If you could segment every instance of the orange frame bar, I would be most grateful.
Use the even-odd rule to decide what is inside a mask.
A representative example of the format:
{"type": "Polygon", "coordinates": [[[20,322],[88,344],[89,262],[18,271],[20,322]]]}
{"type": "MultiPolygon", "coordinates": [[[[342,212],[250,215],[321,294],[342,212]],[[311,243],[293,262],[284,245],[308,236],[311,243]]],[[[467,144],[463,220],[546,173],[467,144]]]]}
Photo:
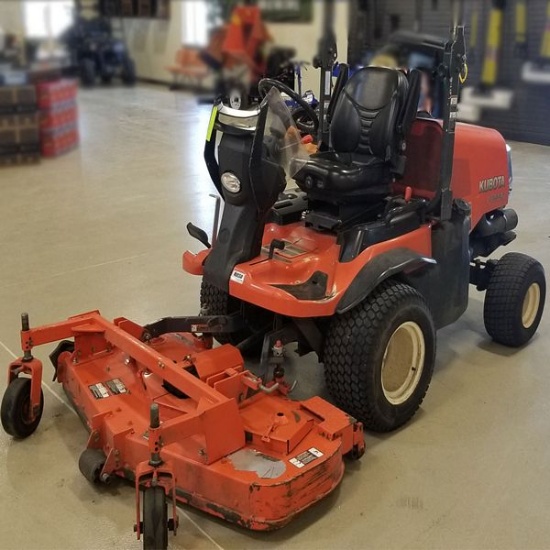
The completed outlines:
{"type": "Polygon", "coordinates": [[[121,327],[127,320],[123,318],[116,319],[116,325],[102,317],[98,311],[93,311],[72,317],[65,321],[49,325],[45,325],[26,331],[21,331],[21,346],[23,351],[30,351],[37,346],[58,341],[67,338],[71,338],[83,332],[103,334],[106,340],[126,353],[151,372],[161,377],[169,383],[177,387],[185,386],[185,393],[194,400],[198,402],[203,398],[214,404],[223,403],[230,400],[198,379],[183,368],[135,337],[121,327]]]}

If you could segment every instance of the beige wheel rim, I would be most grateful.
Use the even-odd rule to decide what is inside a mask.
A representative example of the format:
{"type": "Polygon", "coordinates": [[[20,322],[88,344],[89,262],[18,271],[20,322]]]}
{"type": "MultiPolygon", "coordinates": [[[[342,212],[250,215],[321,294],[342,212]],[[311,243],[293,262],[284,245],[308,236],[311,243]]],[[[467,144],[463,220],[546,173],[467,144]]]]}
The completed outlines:
{"type": "Polygon", "coordinates": [[[524,298],[522,309],[522,324],[525,329],[529,329],[535,321],[539,309],[541,296],[539,283],[533,283],[529,288],[524,298]]]}
{"type": "Polygon", "coordinates": [[[394,331],[386,347],[382,363],[381,379],[383,392],[387,400],[394,405],[404,404],[413,394],[419,382],[423,371],[425,359],[425,342],[423,332],[417,323],[408,321],[402,324],[394,331]]]}

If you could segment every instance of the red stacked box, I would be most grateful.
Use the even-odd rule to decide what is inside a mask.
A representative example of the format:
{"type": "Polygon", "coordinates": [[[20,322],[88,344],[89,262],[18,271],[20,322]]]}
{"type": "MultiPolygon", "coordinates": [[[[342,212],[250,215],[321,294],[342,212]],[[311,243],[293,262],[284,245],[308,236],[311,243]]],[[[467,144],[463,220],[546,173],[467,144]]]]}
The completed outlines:
{"type": "Polygon", "coordinates": [[[75,80],[67,79],[61,79],[53,81],[37,83],[37,95],[39,108],[47,110],[61,103],[72,100],[76,100],[78,86],[75,80]]]}
{"type": "Polygon", "coordinates": [[[40,109],[40,127],[42,154],[46,157],[54,157],[62,154],[76,147],[79,141],[78,126],[77,95],[77,85],[74,80],[62,79],[57,81],[37,83],[38,104],[40,109]]]}

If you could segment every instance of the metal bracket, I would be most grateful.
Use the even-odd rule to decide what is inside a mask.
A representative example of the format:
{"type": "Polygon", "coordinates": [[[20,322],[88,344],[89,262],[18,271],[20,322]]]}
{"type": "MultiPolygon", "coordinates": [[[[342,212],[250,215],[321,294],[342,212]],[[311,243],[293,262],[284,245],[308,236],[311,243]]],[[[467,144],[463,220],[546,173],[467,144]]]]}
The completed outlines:
{"type": "Polygon", "coordinates": [[[208,334],[225,333],[231,333],[242,329],[245,325],[244,321],[238,312],[230,315],[222,316],[198,316],[176,317],[166,317],[144,326],[143,339],[148,339],[158,337],[164,334],[176,332],[182,332],[208,334]]]}

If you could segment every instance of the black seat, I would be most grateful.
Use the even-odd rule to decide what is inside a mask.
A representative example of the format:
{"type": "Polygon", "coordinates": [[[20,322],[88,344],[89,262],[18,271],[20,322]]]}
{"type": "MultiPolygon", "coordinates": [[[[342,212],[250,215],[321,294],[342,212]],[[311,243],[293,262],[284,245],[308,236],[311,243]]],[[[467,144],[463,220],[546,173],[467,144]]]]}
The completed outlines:
{"type": "Polygon", "coordinates": [[[306,192],[311,199],[338,203],[370,201],[389,194],[391,180],[404,172],[404,140],[417,110],[419,90],[419,76],[414,70],[408,79],[402,71],[378,67],[366,67],[349,79],[337,101],[330,128],[331,150],[312,155],[307,162],[297,173],[295,177],[299,187],[306,192]]]}

